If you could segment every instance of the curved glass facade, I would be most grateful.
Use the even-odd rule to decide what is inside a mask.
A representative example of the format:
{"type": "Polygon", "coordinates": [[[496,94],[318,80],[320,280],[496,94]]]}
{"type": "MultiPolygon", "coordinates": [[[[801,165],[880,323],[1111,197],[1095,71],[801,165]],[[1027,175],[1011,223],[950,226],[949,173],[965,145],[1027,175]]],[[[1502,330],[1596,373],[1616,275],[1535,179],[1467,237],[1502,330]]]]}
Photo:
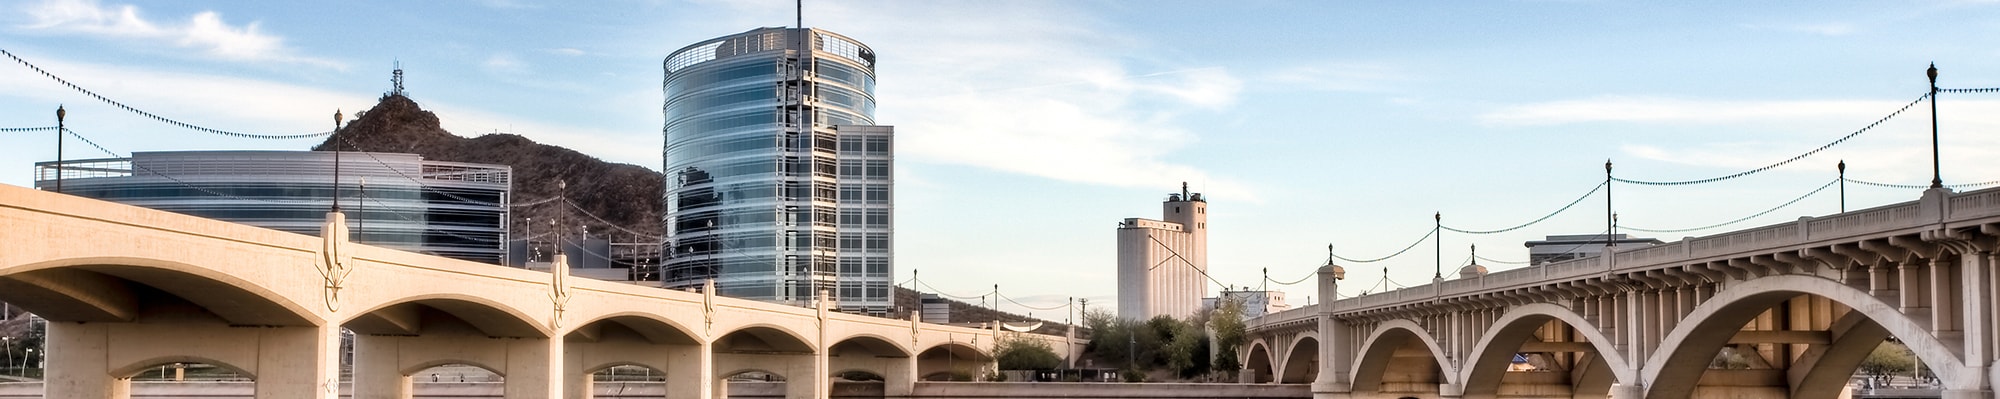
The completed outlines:
{"type": "Polygon", "coordinates": [[[669,176],[664,198],[668,208],[663,221],[670,237],[662,270],[665,286],[676,288],[700,287],[707,279],[716,279],[718,294],[801,305],[810,304],[817,291],[829,290],[843,311],[886,314],[889,306],[890,127],[874,126],[874,52],[854,40],[819,29],[764,28],[702,42],[682,49],[664,59],[664,170],[669,176]],[[843,201],[844,189],[862,193],[879,190],[878,201],[843,201]],[[843,141],[865,142],[879,141],[873,154],[858,144],[851,153],[842,151],[843,141]],[[879,251],[869,252],[866,239],[876,237],[879,251]],[[858,245],[850,248],[841,243],[852,236],[858,245]],[[878,224],[867,224],[871,209],[878,224]],[[871,179],[869,164],[879,165],[871,179]]]}
{"type": "MultiPolygon", "coordinates": [[[[62,163],[63,193],[296,233],[318,236],[334,195],[333,174],[334,153],[303,151],[193,151],[185,152],[138,152],[131,158],[67,160],[62,163]]],[[[511,170],[508,166],[425,161],[415,154],[343,152],[342,156],[341,210],[348,215],[351,241],[484,263],[500,264],[506,237],[511,170]]],[[[37,188],[53,190],[54,163],[38,163],[37,188]]]]}

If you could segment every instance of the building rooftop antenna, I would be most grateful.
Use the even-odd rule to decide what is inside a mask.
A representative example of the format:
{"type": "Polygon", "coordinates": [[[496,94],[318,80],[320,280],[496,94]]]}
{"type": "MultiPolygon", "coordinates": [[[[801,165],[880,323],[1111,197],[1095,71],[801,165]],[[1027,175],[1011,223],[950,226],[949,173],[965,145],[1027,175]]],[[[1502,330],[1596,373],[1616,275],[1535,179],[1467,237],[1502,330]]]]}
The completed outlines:
{"type": "Polygon", "coordinates": [[[802,20],[803,16],[803,0],[796,0],[795,5],[795,13],[796,21],[795,21],[797,28],[804,29],[802,20]]]}

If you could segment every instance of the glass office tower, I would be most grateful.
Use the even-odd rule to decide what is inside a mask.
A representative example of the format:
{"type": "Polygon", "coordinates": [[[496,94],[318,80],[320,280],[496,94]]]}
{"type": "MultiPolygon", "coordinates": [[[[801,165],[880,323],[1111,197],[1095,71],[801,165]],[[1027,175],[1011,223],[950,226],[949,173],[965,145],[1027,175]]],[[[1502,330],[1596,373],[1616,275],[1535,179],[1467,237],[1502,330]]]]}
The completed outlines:
{"type": "Polygon", "coordinates": [[[668,208],[663,221],[669,234],[662,283],[671,288],[701,287],[708,278],[716,280],[718,294],[806,306],[824,289],[843,312],[887,315],[891,303],[892,127],[874,125],[874,52],[857,41],[820,29],[763,28],[702,42],[676,51],[664,60],[664,170],[668,175],[664,198],[668,208]]]}
{"type": "MultiPolygon", "coordinates": [[[[323,151],[173,151],[165,152],[134,152],[130,158],[78,159],[36,163],[36,188],[52,190],[56,173],[62,173],[67,194],[308,235],[318,236],[336,190],[332,182],[336,153],[323,151]]],[[[508,235],[511,166],[431,161],[416,154],[345,152],[339,189],[342,211],[348,215],[350,238],[354,242],[484,263],[501,264],[508,235]]]]}

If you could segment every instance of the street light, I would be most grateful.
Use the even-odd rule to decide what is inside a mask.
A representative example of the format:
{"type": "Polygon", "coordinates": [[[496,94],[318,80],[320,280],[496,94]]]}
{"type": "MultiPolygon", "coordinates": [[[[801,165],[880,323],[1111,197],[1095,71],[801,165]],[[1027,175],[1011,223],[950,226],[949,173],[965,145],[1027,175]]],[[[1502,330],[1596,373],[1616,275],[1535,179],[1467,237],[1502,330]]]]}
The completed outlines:
{"type": "Polygon", "coordinates": [[[1930,101],[1932,108],[1932,137],[1934,177],[1930,188],[1943,188],[1939,163],[1937,96],[1939,92],[1936,82],[1938,71],[1933,62],[1926,71],[1930,84],[1930,101]]]}
{"type": "Polygon", "coordinates": [[[56,144],[57,160],[55,164],[55,172],[56,176],[55,183],[55,192],[62,193],[63,155],[62,149],[64,130],[64,120],[66,116],[66,111],[60,104],[56,113],[58,123],[58,128],[56,132],[56,144]]]}

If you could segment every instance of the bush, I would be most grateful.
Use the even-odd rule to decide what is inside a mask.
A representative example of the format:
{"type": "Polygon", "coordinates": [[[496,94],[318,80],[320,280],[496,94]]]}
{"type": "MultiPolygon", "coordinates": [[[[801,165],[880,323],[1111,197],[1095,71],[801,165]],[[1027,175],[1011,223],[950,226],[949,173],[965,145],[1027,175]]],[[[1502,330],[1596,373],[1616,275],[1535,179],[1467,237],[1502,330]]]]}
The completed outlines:
{"type": "Polygon", "coordinates": [[[1128,383],[1139,383],[1147,381],[1145,373],[1131,369],[1121,370],[1121,375],[1124,381],[1128,383]]]}
{"type": "Polygon", "coordinates": [[[1001,336],[996,343],[995,355],[999,370],[1052,370],[1062,366],[1062,360],[1044,340],[1021,336],[1021,334],[1016,333],[1001,336]]]}

